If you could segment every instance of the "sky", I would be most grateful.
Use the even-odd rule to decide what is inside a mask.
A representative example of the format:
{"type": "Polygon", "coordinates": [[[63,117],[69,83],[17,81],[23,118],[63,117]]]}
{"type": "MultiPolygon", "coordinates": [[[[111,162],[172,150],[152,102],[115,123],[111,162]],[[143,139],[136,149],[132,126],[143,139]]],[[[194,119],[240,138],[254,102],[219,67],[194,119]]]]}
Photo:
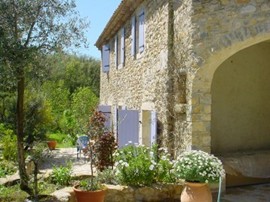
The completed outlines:
{"type": "Polygon", "coordinates": [[[77,9],[80,13],[81,18],[82,17],[87,17],[90,22],[90,25],[86,33],[89,45],[89,48],[81,48],[75,51],[79,55],[83,55],[90,56],[95,58],[100,59],[101,55],[100,51],[94,46],[95,43],[105,27],[107,23],[118,6],[120,4],[121,0],[76,0],[77,9]]]}

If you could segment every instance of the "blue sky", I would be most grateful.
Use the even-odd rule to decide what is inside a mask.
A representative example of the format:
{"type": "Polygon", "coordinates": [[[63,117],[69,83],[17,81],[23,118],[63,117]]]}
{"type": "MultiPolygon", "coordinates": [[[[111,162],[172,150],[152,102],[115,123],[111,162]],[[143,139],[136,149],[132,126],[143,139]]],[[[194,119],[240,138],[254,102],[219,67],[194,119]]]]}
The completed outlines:
{"type": "Polygon", "coordinates": [[[105,27],[110,18],[115,10],[118,6],[120,4],[121,0],[76,0],[76,2],[77,8],[80,13],[81,17],[87,17],[90,21],[90,26],[88,30],[87,31],[87,35],[89,46],[89,48],[82,48],[75,52],[80,55],[84,55],[91,56],[95,58],[100,59],[101,55],[100,52],[94,45],[99,36],[105,27]]]}

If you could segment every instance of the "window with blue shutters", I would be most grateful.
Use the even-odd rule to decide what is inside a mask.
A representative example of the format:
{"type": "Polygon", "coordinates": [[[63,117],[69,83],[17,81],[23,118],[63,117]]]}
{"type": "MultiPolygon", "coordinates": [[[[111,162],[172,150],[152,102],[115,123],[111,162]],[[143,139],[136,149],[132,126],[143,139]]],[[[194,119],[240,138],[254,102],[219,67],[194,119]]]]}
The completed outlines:
{"type": "Polygon", "coordinates": [[[145,15],[144,9],[142,9],[139,14],[139,51],[140,53],[144,51],[145,41],[145,15]]]}
{"type": "Polygon", "coordinates": [[[109,72],[110,66],[110,47],[107,43],[107,45],[103,45],[102,50],[102,71],[105,72],[109,72]]]}

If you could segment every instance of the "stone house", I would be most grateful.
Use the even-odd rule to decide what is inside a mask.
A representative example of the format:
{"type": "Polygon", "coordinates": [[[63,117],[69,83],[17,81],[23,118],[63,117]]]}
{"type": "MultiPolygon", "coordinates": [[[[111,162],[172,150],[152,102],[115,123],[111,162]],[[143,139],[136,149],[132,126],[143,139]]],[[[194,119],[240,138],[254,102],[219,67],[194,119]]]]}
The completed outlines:
{"type": "Polygon", "coordinates": [[[269,171],[270,163],[266,164],[268,171],[262,170],[260,176],[254,176],[253,170],[259,170],[256,166],[266,162],[264,155],[262,161],[258,162],[262,158],[258,153],[265,155],[270,148],[270,64],[269,60],[270,52],[270,0],[127,0],[122,0],[95,44],[102,51],[100,103],[100,109],[107,113],[110,118],[110,125],[118,136],[119,145],[123,145],[130,140],[148,145],[157,141],[168,148],[175,156],[185,149],[196,148],[221,156],[240,154],[237,158],[240,163],[233,168],[248,177],[264,177],[269,179],[270,175],[269,171]],[[252,158],[246,161],[246,153],[257,154],[252,158]],[[251,165],[246,173],[242,172],[247,165],[251,165]]]}

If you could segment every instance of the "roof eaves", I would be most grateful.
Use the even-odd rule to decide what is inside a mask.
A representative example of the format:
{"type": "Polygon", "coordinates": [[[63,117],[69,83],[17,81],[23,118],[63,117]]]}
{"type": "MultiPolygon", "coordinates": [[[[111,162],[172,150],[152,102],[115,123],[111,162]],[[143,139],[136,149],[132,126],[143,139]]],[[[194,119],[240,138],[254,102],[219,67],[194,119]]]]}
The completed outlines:
{"type": "Polygon", "coordinates": [[[144,0],[122,0],[118,7],[115,11],[96,42],[95,45],[98,49],[101,49],[101,46],[109,41],[118,31],[126,22],[130,17],[136,9],[143,1],[144,0]]]}

